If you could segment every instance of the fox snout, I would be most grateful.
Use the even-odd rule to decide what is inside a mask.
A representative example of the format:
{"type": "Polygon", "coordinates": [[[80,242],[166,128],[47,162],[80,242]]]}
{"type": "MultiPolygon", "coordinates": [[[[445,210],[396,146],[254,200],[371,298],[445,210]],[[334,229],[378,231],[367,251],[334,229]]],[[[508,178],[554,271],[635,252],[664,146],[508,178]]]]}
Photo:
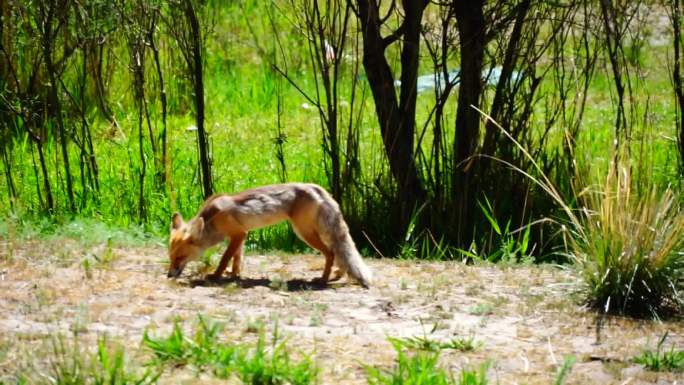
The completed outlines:
{"type": "Polygon", "coordinates": [[[182,267],[175,267],[177,268],[170,267],[167,274],[167,278],[177,278],[182,272],[182,267]]]}

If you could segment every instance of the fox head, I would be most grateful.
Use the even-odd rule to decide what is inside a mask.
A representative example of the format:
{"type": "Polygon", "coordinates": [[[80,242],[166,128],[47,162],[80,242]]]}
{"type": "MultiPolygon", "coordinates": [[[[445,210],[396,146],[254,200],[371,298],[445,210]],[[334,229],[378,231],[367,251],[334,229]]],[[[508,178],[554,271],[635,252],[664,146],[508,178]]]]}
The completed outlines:
{"type": "Polygon", "coordinates": [[[175,213],[172,218],[169,250],[170,264],[167,277],[174,278],[179,276],[188,262],[199,258],[203,250],[200,243],[201,235],[204,225],[204,220],[200,217],[194,219],[188,222],[184,222],[183,219],[179,213],[175,213]]]}

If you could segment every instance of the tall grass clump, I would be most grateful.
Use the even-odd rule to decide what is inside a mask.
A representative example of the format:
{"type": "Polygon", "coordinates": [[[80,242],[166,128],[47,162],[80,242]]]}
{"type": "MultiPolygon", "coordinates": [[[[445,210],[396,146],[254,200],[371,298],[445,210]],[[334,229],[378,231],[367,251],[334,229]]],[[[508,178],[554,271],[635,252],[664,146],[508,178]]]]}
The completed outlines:
{"type": "MultiPolygon", "coordinates": [[[[562,228],[565,248],[575,264],[583,282],[587,304],[606,313],[615,313],[639,316],[660,316],[666,311],[684,311],[684,299],[681,294],[684,289],[684,213],[679,203],[679,197],[670,187],[662,188],[651,182],[642,185],[641,189],[635,191],[629,162],[618,149],[614,154],[602,185],[598,188],[591,186],[582,189],[577,198],[578,208],[561,194],[529,152],[487,114],[478,110],[489,121],[496,125],[500,130],[525,156],[533,165],[538,176],[533,175],[503,160],[499,160],[523,175],[541,188],[559,207],[565,218],[562,228]]],[[[576,180],[583,180],[577,175],[576,180]]]]}
{"type": "Polygon", "coordinates": [[[570,252],[584,283],[588,305],[609,313],[616,313],[640,316],[659,316],[666,310],[681,311],[684,307],[682,292],[684,288],[684,215],[675,193],[670,188],[660,189],[652,184],[640,192],[634,191],[630,169],[619,162],[611,166],[603,186],[598,189],[587,188],[580,195],[581,208],[579,218],[582,228],[569,242],[570,252]]]}

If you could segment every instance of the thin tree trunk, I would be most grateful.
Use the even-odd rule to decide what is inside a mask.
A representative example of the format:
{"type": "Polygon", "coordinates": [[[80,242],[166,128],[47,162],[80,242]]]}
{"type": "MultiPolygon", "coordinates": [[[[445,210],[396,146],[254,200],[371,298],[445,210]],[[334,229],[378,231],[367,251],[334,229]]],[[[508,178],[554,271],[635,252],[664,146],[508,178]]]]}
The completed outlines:
{"type": "Polygon", "coordinates": [[[14,201],[16,198],[16,191],[13,179],[11,164],[11,160],[9,155],[7,151],[7,145],[4,140],[0,147],[0,149],[2,152],[2,157],[7,185],[8,199],[9,197],[10,207],[14,208],[14,201]]]}
{"type": "Polygon", "coordinates": [[[612,0],[601,0],[600,2],[605,31],[605,35],[606,47],[613,74],[613,81],[615,85],[617,96],[618,108],[615,120],[615,135],[614,142],[615,156],[617,156],[617,151],[621,146],[623,136],[629,137],[624,101],[625,86],[623,80],[623,66],[620,57],[620,53],[622,41],[621,33],[617,30],[616,11],[612,0]]]}
{"type": "MultiPolygon", "coordinates": [[[[99,173],[97,161],[94,151],[94,149],[91,130],[85,119],[84,124],[86,125],[85,136],[84,141],[86,141],[88,146],[88,160],[90,164],[90,168],[94,184],[95,190],[99,195],[100,190],[99,179],[99,173]]],[[[84,108],[85,106],[85,99],[84,101],[84,108]]]]}
{"type": "Polygon", "coordinates": [[[43,175],[44,188],[46,195],[46,199],[47,209],[49,213],[54,213],[54,201],[49,180],[49,176],[46,164],[46,161],[43,150],[42,141],[38,140],[36,141],[39,157],[39,162],[41,167],[41,171],[43,175]]]}
{"type": "Polygon", "coordinates": [[[136,35],[130,38],[129,42],[131,53],[131,67],[133,71],[133,78],[135,94],[135,100],[137,111],[138,141],[140,164],[140,170],[138,174],[139,181],[138,202],[138,212],[140,221],[143,222],[146,216],[145,210],[144,189],[146,169],[146,158],[144,150],[144,133],[145,97],[144,88],[145,90],[144,79],[144,44],[141,36],[136,35]]]}
{"type": "Polygon", "coordinates": [[[402,161],[409,169],[405,179],[399,181],[406,186],[402,200],[408,197],[408,205],[403,208],[404,215],[412,215],[416,205],[424,202],[426,194],[418,173],[414,157],[415,120],[417,93],[417,80],[419,63],[420,39],[423,12],[427,4],[423,1],[413,0],[403,0],[405,15],[404,24],[405,28],[401,56],[401,81],[399,107],[400,116],[398,138],[396,142],[397,147],[396,151],[402,154],[402,161]]]}
{"type": "Polygon", "coordinates": [[[414,140],[416,85],[419,48],[420,25],[425,3],[421,1],[417,3],[406,1],[404,18],[412,20],[405,22],[406,33],[401,58],[402,65],[400,102],[397,101],[392,72],[384,55],[386,46],[399,37],[397,36],[383,38],[380,31],[381,23],[378,6],[375,1],[358,0],[358,9],[363,35],[363,63],[371,90],[375,101],[376,111],[383,141],[392,174],[398,186],[400,207],[400,232],[406,227],[419,202],[424,202],[427,195],[418,174],[414,156],[414,140]]]}
{"type": "Polygon", "coordinates": [[[29,147],[30,147],[31,155],[32,166],[35,178],[35,182],[36,192],[38,200],[39,205],[43,210],[47,209],[43,199],[41,187],[41,177],[38,170],[38,166],[36,165],[34,149],[33,142],[30,142],[29,147]]]}
{"type": "Polygon", "coordinates": [[[80,103],[81,125],[81,143],[79,144],[80,152],[80,160],[79,164],[81,172],[81,179],[83,194],[82,207],[85,205],[89,191],[90,190],[94,190],[93,174],[90,168],[89,158],[86,143],[87,132],[89,129],[85,112],[86,110],[86,103],[85,88],[87,76],[87,52],[84,48],[82,51],[82,69],[80,81],[80,92],[81,98],[80,103]],[[86,172],[88,177],[88,183],[86,183],[86,172]],[[90,189],[88,187],[89,184],[90,189]]]}
{"type": "Polygon", "coordinates": [[[50,83],[48,95],[49,101],[50,116],[56,120],[65,174],[67,192],[69,207],[72,212],[76,211],[69,157],[67,141],[60,100],[58,94],[58,82],[56,76],[56,70],[52,59],[53,43],[54,44],[52,27],[54,18],[54,4],[48,5],[47,13],[44,20],[42,41],[43,55],[50,83]]]}
{"type": "Polygon", "coordinates": [[[455,230],[457,234],[457,243],[462,244],[469,242],[472,234],[468,233],[472,228],[476,194],[471,187],[473,180],[470,164],[475,160],[471,158],[475,154],[480,133],[480,114],[470,106],[478,106],[482,89],[481,77],[486,39],[485,33],[484,0],[473,0],[469,1],[456,1],[455,6],[455,12],[459,34],[461,58],[461,80],[459,86],[459,93],[455,126],[456,136],[454,142],[454,159],[452,183],[452,200],[455,204],[455,230]]]}
{"type": "Polygon", "coordinates": [[[195,95],[196,121],[197,126],[198,144],[200,156],[200,165],[201,169],[203,190],[205,199],[212,195],[213,191],[213,187],[211,171],[211,162],[208,149],[208,137],[204,125],[205,115],[204,92],[203,77],[202,46],[201,33],[198,19],[194,8],[191,1],[185,2],[185,13],[191,28],[191,38],[192,60],[191,67],[193,71],[193,83],[195,95]]]}
{"type": "Polygon", "coordinates": [[[139,174],[139,185],[138,204],[139,218],[141,222],[145,219],[146,215],[145,210],[144,189],[144,185],[146,170],[146,161],[144,151],[143,109],[142,101],[138,100],[138,131],[139,139],[138,143],[139,147],[139,153],[141,164],[141,168],[139,174]]]}
{"type": "MultiPolygon", "coordinates": [[[[511,34],[509,38],[500,74],[492,104],[490,115],[494,121],[499,122],[506,98],[509,94],[509,83],[513,73],[516,60],[516,56],[520,54],[520,41],[526,16],[530,7],[530,0],[523,0],[518,6],[515,20],[511,34]]],[[[492,155],[496,149],[498,139],[500,131],[494,122],[487,120],[485,137],[482,149],[482,153],[488,155],[492,155]]],[[[504,127],[508,126],[508,122],[500,122],[504,127]]]]}
{"type": "MultiPolygon", "coordinates": [[[[330,184],[332,195],[338,202],[342,202],[340,147],[338,97],[338,88],[340,57],[343,53],[349,14],[348,4],[346,4],[344,13],[340,14],[341,3],[337,2],[327,2],[322,14],[317,1],[304,3],[304,19],[309,39],[309,52],[312,65],[320,75],[314,76],[316,84],[316,96],[314,100],[317,106],[323,131],[323,145],[325,153],[330,160],[330,171],[326,170],[330,184]],[[325,100],[320,93],[319,76],[322,83],[325,100]],[[324,100],[325,106],[322,106],[324,100]]],[[[293,8],[297,6],[293,1],[293,8]]]]}
{"type": "MultiPolygon", "coordinates": [[[[328,154],[330,157],[332,170],[332,180],[331,187],[334,197],[338,202],[341,201],[341,195],[342,191],[340,179],[340,156],[339,147],[338,124],[337,95],[336,91],[337,83],[337,63],[331,63],[326,56],[326,40],[323,34],[323,28],[320,13],[317,8],[318,2],[314,2],[315,11],[314,16],[316,19],[319,47],[316,55],[319,61],[319,68],[322,74],[322,78],[327,104],[327,119],[325,119],[325,127],[328,131],[329,149],[328,154]],[[331,73],[331,64],[333,68],[331,73]]],[[[333,55],[339,55],[343,52],[334,52],[333,55]]],[[[336,62],[336,58],[332,61],[336,62]]]]}
{"type": "MultiPolygon", "coordinates": [[[[151,29],[148,35],[148,40],[153,53],[153,57],[159,83],[160,100],[162,111],[162,130],[160,135],[161,143],[161,169],[157,170],[159,181],[162,185],[166,183],[168,169],[167,164],[167,124],[166,120],[167,116],[167,97],[163,74],[160,62],[159,50],[155,42],[153,32],[155,30],[151,29]]],[[[152,26],[156,25],[155,21],[152,26]]]]}
{"type": "Polygon", "coordinates": [[[71,137],[79,150],[79,165],[82,189],[83,192],[81,206],[85,205],[89,191],[99,191],[97,167],[92,141],[92,137],[86,114],[86,98],[87,68],[87,50],[82,50],[83,57],[80,77],[78,78],[81,101],[77,100],[69,90],[63,79],[59,79],[60,85],[73,104],[78,111],[81,119],[81,138],[74,132],[71,137]]]}
{"type": "MultiPolygon", "coordinates": [[[[107,92],[103,76],[103,70],[105,51],[105,44],[98,42],[98,46],[93,50],[97,52],[96,58],[96,62],[94,65],[94,77],[97,96],[97,101],[99,106],[99,110],[106,119],[116,127],[118,128],[118,123],[110,107],[107,98],[107,92]]],[[[104,36],[98,36],[98,40],[104,40],[104,36]]]]}
{"type": "Polygon", "coordinates": [[[673,76],[673,86],[677,105],[676,126],[678,141],[678,145],[680,160],[680,174],[684,175],[684,88],[684,84],[682,78],[682,65],[681,50],[682,46],[681,23],[682,20],[680,0],[672,0],[672,22],[674,39],[673,40],[674,55],[673,76]]]}

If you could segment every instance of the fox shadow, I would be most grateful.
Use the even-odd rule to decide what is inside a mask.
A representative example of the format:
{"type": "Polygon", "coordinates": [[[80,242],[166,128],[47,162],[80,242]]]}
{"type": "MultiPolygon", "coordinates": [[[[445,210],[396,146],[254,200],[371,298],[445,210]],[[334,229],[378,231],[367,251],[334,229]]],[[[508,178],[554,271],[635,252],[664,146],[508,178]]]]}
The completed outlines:
{"type": "Polygon", "coordinates": [[[316,291],[330,289],[334,288],[330,284],[326,284],[316,280],[293,279],[285,281],[283,280],[273,280],[266,278],[241,278],[223,277],[216,279],[208,279],[203,277],[187,280],[186,285],[192,288],[197,286],[206,287],[224,287],[230,285],[235,285],[240,288],[247,289],[258,287],[266,287],[276,291],[286,291],[290,292],[305,291],[316,291]]]}

